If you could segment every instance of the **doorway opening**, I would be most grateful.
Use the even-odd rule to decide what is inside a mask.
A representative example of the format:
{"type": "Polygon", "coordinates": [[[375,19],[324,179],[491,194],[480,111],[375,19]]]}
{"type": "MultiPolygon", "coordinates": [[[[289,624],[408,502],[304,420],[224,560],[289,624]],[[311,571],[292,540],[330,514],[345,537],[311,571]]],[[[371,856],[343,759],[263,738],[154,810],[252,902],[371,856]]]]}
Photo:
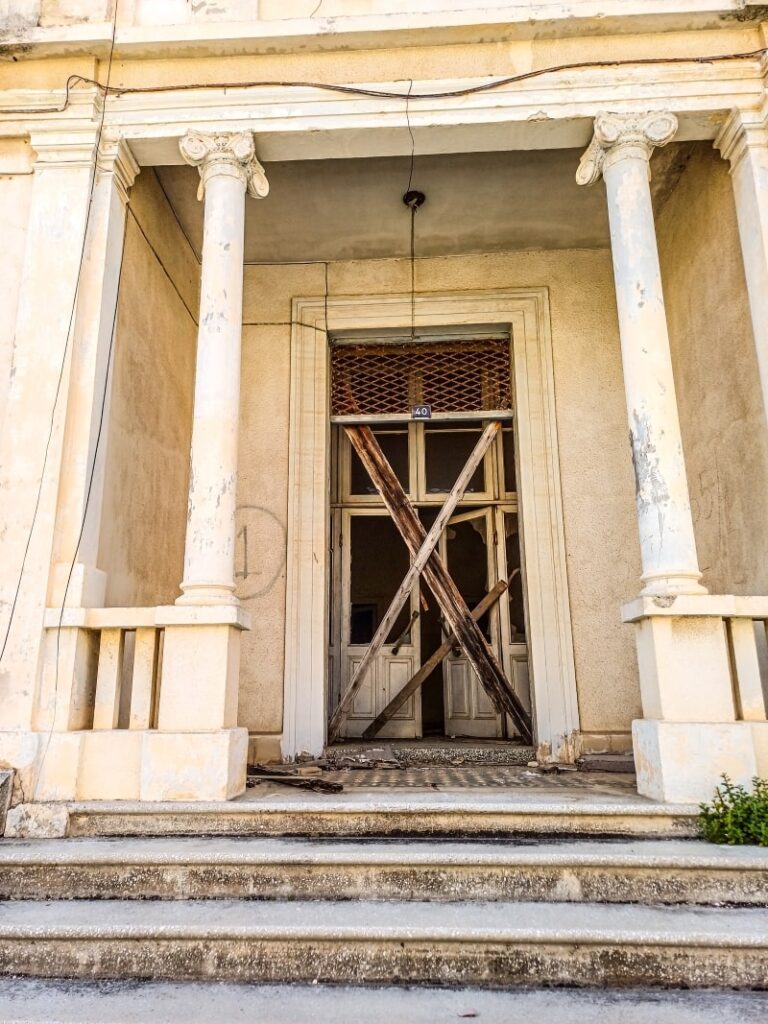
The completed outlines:
{"type": "MultiPolygon", "coordinates": [[[[499,428],[468,480],[437,543],[437,550],[468,609],[487,603],[475,620],[512,689],[528,712],[530,708],[525,582],[521,554],[509,337],[417,338],[401,341],[347,339],[333,342],[331,357],[331,554],[329,660],[329,716],[338,708],[408,572],[413,559],[383,499],[344,428],[353,423],[368,425],[425,530],[429,531],[489,424],[498,421],[499,428]]],[[[358,739],[379,719],[376,739],[514,739],[519,736],[512,719],[494,706],[428,585],[418,575],[402,596],[402,607],[367,669],[339,733],[340,739],[358,739]],[[387,710],[399,692],[417,677],[421,683],[401,706],[387,716],[387,710]]]]}

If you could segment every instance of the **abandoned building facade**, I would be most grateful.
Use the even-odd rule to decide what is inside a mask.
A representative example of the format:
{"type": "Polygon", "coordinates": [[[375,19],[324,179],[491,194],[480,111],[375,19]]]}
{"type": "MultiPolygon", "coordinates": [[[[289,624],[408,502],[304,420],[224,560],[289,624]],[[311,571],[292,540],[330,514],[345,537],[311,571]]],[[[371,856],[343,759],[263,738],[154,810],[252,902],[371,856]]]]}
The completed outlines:
{"type": "Polygon", "coordinates": [[[708,799],[722,772],[741,782],[767,773],[768,578],[768,20],[752,0],[602,0],[479,3],[474,0],[202,0],[9,0],[0,52],[0,702],[0,763],[15,770],[14,802],[231,800],[244,792],[248,761],[290,761],[344,738],[505,740],[543,761],[571,763],[587,752],[634,753],[639,794],[673,805],[708,799]]]}

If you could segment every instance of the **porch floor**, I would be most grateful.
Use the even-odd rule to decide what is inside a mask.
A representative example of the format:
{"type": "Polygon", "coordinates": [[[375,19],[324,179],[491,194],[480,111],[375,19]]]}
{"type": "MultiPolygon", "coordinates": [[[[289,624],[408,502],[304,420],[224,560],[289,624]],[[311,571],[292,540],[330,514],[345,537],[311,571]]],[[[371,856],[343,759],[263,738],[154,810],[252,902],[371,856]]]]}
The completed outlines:
{"type": "MultiPolygon", "coordinates": [[[[344,790],[362,794],[395,790],[426,792],[461,793],[467,796],[478,796],[492,789],[512,802],[518,797],[530,793],[541,797],[589,800],[598,797],[612,798],[624,802],[628,799],[644,800],[636,794],[635,775],[627,773],[566,771],[549,771],[504,764],[471,764],[337,768],[324,770],[317,778],[344,786],[344,790]]],[[[259,794],[285,792],[288,787],[283,783],[253,779],[249,781],[252,793],[259,794]]],[[[327,795],[319,794],[320,799],[328,799],[327,795]]]]}

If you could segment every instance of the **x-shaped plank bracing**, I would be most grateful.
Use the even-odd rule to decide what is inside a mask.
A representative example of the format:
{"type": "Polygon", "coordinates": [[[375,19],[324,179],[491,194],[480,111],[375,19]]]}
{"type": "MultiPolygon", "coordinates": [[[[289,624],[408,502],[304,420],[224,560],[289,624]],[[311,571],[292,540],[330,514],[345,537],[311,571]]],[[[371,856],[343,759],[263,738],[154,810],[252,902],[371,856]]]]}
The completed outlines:
{"type": "Polygon", "coordinates": [[[494,421],[486,428],[464,467],[429,533],[425,529],[369,426],[347,426],[345,431],[384,502],[413,559],[411,566],[373,638],[329,724],[329,742],[335,741],[371,664],[383,645],[418,575],[423,576],[480,682],[499,713],[508,713],[524,741],[530,741],[532,737],[530,716],[509,684],[499,663],[435,548],[440,536],[480,462],[500,429],[500,422],[494,421]]]}

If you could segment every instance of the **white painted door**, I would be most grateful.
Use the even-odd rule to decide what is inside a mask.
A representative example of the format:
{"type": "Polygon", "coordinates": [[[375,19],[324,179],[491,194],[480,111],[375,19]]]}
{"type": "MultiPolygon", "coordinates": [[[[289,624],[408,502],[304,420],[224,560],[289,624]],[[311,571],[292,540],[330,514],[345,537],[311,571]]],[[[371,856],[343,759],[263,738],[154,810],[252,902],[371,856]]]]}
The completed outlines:
{"type": "MultiPolygon", "coordinates": [[[[494,510],[488,507],[458,514],[451,519],[441,539],[440,549],[449,571],[470,608],[474,607],[500,577],[498,573],[494,525],[494,510]]],[[[445,733],[450,737],[498,738],[504,736],[504,723],[477,678],[461,648],[457,644],[443,662],[445,733]]],[[[482,618],[480,625],[493,648],[498,651],[499,641],[499,615],[497,607],[482,618]]]]}
{"type": "MultiPolygon", "coordinates": [[[[387,511],[375,509],[345,509],[342,513],[341,552],[341,666],[340,691],[345,693],[384,614],[408,570],[410,559],[405,545],[387,511]]],[[[419,586],[415,584],[393,630],[369,669],[342,730],[344,738],[358,737],[416,672],[420,666],[419,586]]],[[[378,734],[381,738],[417,738],[421,736],[421,695],[416,693],[378,734]]]]}
{"type": "MultiPolygon", "coordinates": [[[[521,560],[522,547],[519,532],[519,518],[516,506],[501,505],[494,510],[495,544],[499,578],[505,578],[510,582],[507,591],[502,595],[497,609],[498,633],[504,671],[515,692],[527,711],[531,712],[529,669],[529,657],[524,600],[523,571],[521,560]]],[[[506,716],[507,736],[514,738],[517,734],[511,719],[506,716]]]]}

